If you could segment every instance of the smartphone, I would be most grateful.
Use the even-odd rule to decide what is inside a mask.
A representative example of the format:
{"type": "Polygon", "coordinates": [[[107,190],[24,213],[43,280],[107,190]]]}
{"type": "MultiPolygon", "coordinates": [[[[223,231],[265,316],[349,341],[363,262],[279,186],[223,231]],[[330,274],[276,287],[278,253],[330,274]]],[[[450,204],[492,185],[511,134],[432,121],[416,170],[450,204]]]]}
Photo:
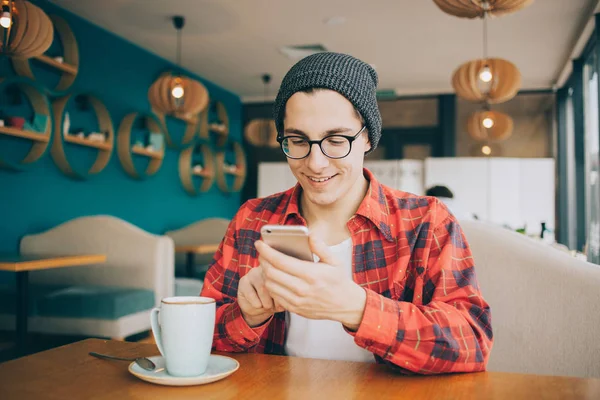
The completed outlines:
{"type": "Polygon", "coordinates": [[[313,255],[310,249],[308,238],[309,232],[307,227],[298,225],[264,225],[261,229],[261,237],[264,242],[273,248],[287,255],[306,261],[314,261],[313,255]]]}

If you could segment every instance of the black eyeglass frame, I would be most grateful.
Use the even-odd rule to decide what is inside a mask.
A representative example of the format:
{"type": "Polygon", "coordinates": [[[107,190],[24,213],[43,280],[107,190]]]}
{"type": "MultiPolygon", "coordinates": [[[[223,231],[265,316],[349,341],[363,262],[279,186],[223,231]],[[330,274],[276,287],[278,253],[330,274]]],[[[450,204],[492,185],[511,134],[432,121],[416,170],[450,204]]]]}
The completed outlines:
{"type": "Polygon", "coordinates": [[[308,140],[308,138],[297,135],[290,135],[277,138],[281,149],[285,156],[291,159],[298,160],[303,159],[309,156],[312,150],[313,145],[317,144],[323,154],[327,157],[331,159],[341,159],[347,157],[351,153],[352,149],[352,144],[365,129],[367,125],[363,125],[363,126],[354,136],[350,136],[335,134],[326,136],[319,140],[308,140]],[[335,137],[347,139],[349,143],[349,149],[347,153],[343,156],[337,157],[333,157],[329,155],[323,150],[322,146],[322,142],[328,139],[335,138],[335,137]],[[306,141],[309,145],[309,151],[305,156],[297,158],[288,155],[283,148],[283,140],[291,138],[300,138],[306,141]]]}

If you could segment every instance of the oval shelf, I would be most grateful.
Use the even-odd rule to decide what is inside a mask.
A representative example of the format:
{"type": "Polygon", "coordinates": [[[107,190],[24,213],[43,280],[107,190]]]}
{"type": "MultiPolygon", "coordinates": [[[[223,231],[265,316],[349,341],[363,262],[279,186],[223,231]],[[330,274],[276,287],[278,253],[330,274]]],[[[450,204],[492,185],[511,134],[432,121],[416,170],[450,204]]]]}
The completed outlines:
{"type": "MultiPolygon", "coordinates": [[[[61,72],[61,77],[55,88],[49,90],[52,92],[65,92],[73,83],[77,76],[79,68],[79,54],[77,41],[74,34],[65,19],[56,15],[49,15],[62,44],[64,62],[60,62],[51,57],[44,54],[33,58],[38,61],[56,69],[61,72]]],[[[31,58],[25,59],[11,58],[13,66],[17,74],[35,80],[35,76],[31,67],[31,58]]]]}
{"type": "Polygon", "coordinates": [[[207,112],[206,117],[208,125],[207,130],[216,134],[216,145],[220,147],[225,146],[228,140],[230,126],[229,121],[229,117],[226,108],[222,102],[218,101],[214,103],[215,111],[219,122],[213,123],[208,123],[209,116],[207,112]]]}
{"type": "Polygon", "coordinates": [[[234,170],[225,165],[225,150],[219,151],[216,155],[216,175],[218,187],[224,192],[227,193],[239,192],[243,187],[246,177],[247,167],[245,154],[241,145],[236,142],[231,142],[236,158],[235,166],[237,167],[234,170]],[[230,188],[228,184],[225,176],[230,175],[234,176],[234,180],[230,188]]]}
{"type": "Polygon", "coordinates": [[[0,166],[14,171],[21,171],[41,158],[45,153],[48,148],[50,142],[52,130],[51,115],[51,109],[50,104],[46,96],[42,93],[41,89],[37,83],[25,78],[16,78],[18,79],[0,80],[0,90],[4,90],[4,86],[10,86],[15,85],[20,91],[24,93],[33,108],[34,113],[46,117],[46,121],[42,126],[40,122],[33,121],[34,125],[39,122],[43,131],[36,131],[5,126],[0,127],[0,135],[7,135],[33,141],[31,148],[28,153],[23,159],[16,163],[5,161],[0,159],[0,166]]]}
{"type": "Polygon", "coordinates": [[[110,159],[114,145],[114,130],[108,110],[100,100],[90,95],[82,95],[91,105],[95,112],[98,122],[100,132],[108,132],[108,138],[105,142],[93,141],[89,139],[77,137],[73,135],[64,135],[62,128],[66,106],[68,102],[75,95],[66,95],[55,100],[52,105],[54,117],[54,136],[51,151],[51,155],[58,168],[67,176],[77,179],[84,179],[90,175],[95,175],[102,171],[106,166],[110,159]],[[74,170],[69,163],[66,156],[63,145],[63,141],[65,142],[98,149],[98,154],[94,163],[90,169],[85,173],[81,173],[74,170]]]}
{"type": "Polygon", "coordinates": [[[127,174],[136,179],[142,179],[153,175],[160,169],[165,155],[165,151],[164,147],[159,151],[131,146],[131,133],[133,125],[138,118],[143,118],[145,122],[145,126],[150,129],[150,134],[157,133],[164,135],[160,122],[153,115],[141,115],[137,113],[130,113],[124,117],[119,127],[117,137],[117,152],[120,162],[127,174]],[[149,162],[143,174],[137,171],[133,162],[133,154],[140,156],[149,158],[149,162]]]}
{"type": "Polygon", "coordinates": [[[161,125],[163,133],[164,133],[167,146],[171,148],[180,149],[186,145],[190,144],[193,140],[198,128],[199,122],[198,116],[193,117],[189,117],[175,114],[170,116],[185,122],[186,126],[185,132],[180,143],[174,142],[169,132],[166,120],[166,115],[153,110],[153,112],[156,116],[161,125]]]}
{"type": "Polygon", "coordinates": [[[215,173],[214,158],[211,150],[207,144],[197,144],[188,147],[180,153],[179,164],[179,173],[182,184],[187,193],[194,196],[198,194],[198,192],[207,192],[211,187],[215,178],[215,173]],[[202,154],[204,163],[203,169],[200,171],[195,171],[192,165],[193,154],[196,149],[200,150],[202,154]],[[198,177],[202,179],[202,183],[197,190],[193,177],[198,177]]]}

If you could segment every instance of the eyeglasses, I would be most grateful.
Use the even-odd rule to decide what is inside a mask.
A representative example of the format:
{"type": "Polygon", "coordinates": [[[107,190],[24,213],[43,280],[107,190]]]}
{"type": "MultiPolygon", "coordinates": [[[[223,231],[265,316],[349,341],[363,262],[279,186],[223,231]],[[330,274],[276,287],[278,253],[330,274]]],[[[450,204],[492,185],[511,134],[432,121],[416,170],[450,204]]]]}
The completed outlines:
{"type": "Polygon", "coordinates": [[[308,157],[314,144],[318,145],[325,156],[334,159],[340,159],[345,157],[351,152],[352,144],[367,126],[363,126],[360,131],[353,136],[335,135],[329,135],[320,140],[310,140],[301,136],[286,136],[276,139],[279,141],[282,150],[287,157],[293,159],[302,159],[308,157]]]}

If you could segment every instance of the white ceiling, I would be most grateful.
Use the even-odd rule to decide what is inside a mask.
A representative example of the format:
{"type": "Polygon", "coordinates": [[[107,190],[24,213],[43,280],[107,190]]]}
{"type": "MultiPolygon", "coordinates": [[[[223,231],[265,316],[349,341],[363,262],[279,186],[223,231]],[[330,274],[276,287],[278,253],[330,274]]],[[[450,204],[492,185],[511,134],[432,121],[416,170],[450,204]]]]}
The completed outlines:
{"type": "MultiPolygon", "coordinates": [[[[455,18],[444,13],[430,0],[169,0],[87,0],[50,0],[56,4],[167,59],[175,61],[176,32],[169,18],[174,15],[184,15],[187,21],[183,31],[182,66],[250,101],[263,98],[264,88],[260,77],[265,72],[273,75],[268,98],[274,95],[284,75],[294,62],[278,51],[284,45],[322,44],[329,50],[348,53],[375,65],[380,77],[379,89],[395,89],[399,95],[451,92],[450,78],[455,68],[465,61],[482,56],[482,21],[455,18]],[[346,22],[339,25],[326,25],[323,20],[334,16],[345,16],[346,22]]],[[[597,0],[537,0],[530,6],[516,13],[488,21],[489,55],[508,59],[517,65],[522,74],[524,89],[552,88],[565,64],[576,41],[594,10],[597,0]]]]}

